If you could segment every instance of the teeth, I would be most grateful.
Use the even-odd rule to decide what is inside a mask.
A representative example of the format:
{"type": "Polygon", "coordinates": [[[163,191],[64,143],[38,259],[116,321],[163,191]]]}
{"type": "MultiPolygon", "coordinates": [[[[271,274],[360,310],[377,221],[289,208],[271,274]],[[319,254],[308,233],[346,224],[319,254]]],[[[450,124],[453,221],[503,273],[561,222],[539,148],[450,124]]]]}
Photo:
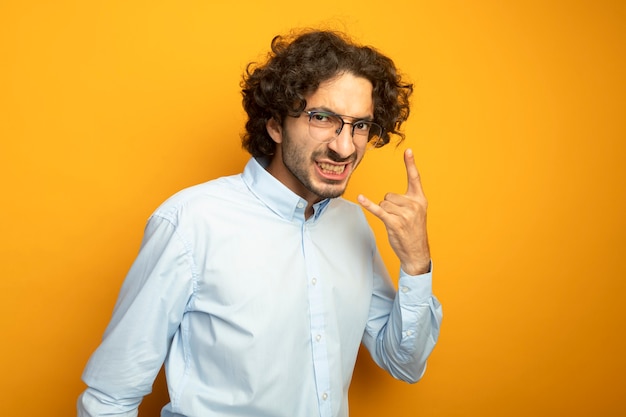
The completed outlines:
{"type": "Polygon", "coordinates": [[[345,165],[336,165],[325,163],[319,163],[320,168],[325,171],[329,171],[333,173],[339,174],[343,172],[345,169],[345,165]]]}

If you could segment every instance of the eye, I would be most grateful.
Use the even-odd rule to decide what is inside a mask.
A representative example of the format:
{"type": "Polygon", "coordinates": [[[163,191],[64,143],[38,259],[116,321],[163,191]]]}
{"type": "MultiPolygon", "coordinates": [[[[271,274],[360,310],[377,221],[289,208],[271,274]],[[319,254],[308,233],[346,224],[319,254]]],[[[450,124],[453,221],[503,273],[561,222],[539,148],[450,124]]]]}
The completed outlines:
{"type": "Polygon", "coordinates": [[[326,122],[328,121],[330,116],[328,114],[324,113],[314,113],[312,116],[315,121],[322,122],[326,122]]]}
{"type": "Polygon", "coordinates": [[[316,126],[323,127],[332,127],[338,124],[338,120],[334,114],[325,112],[311,112],[309,114],[311,123],[316,126]]]}
{"type": "Polygon", "coordinates": [[[371,123],[366,121],[359,121],[354,123],[354,128],[355,132],[364,133],[370,132],[369,131],[371,127],[371,123]]]}

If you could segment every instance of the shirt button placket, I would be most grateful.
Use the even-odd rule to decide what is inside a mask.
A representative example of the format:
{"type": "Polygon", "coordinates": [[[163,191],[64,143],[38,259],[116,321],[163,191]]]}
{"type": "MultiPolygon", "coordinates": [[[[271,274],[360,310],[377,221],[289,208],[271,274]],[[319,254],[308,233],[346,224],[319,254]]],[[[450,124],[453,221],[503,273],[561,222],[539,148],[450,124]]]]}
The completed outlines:
{"type": "Polygon", "coordinates": [[[325,314],[323,292],[323,287],[316,259],[316,250],[311,240],[309,224],[305,222],[302,226],[304,254],[308,278],[308,294],[311,325],[310,332],[315,382],[318,394],[318,402],[320,409],[320,417],[330,417],[332,414],[332,408],[330,394],[330,380],[328,354],[325,339],[326,324],[325,323],[325,314]]]}

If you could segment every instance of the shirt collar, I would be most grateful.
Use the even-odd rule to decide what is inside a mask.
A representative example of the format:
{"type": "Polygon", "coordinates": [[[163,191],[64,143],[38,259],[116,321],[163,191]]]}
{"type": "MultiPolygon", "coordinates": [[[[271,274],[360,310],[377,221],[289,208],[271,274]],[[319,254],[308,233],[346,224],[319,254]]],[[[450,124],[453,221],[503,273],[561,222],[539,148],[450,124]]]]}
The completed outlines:
{"type": "MultiPolygon", "coordinates": [[[[307,206],[307,201],[296,194],[273,176],[266,170],[269,160],[262,158],[251,158],[245,167],[242,176],[243,181],[254,195],[260,200],[270,209],[281,217],[290,221],[297,217],[304,220],[304,213],[307,206]]],[[[313,205],[314,213],[313,220],[317,220],[328,205],[330,199],[325,199],[313,205]]]]}

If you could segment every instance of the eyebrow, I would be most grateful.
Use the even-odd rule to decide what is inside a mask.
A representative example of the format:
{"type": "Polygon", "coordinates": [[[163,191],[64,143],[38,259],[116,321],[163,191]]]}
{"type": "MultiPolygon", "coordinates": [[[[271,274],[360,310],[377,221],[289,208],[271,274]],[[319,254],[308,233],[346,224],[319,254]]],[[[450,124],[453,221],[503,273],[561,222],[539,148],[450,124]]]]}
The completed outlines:
{"type": "Polygon", "coordinates": [[[373,122],[373,116],[369,115],[365,116],[355,116],[340,114],[326,107],[314,107],[307,110],[305,111],[312,111],[325,112],[342,117],[345,117],[353,119],[356,121],[364,121],[373,122]]]}

